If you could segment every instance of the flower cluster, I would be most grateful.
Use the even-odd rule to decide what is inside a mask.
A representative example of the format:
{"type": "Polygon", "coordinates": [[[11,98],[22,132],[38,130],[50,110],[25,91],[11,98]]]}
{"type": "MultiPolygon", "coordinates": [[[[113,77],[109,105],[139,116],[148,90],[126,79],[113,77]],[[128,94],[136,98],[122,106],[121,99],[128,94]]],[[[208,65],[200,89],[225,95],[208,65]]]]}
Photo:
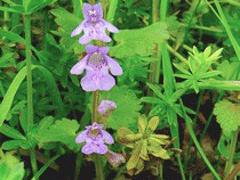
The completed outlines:
{"type": "MultiPolygon", "coordinates": [[[[81,83],[82,88],[86,91],[98,91],[96,90],[106,91],[110,90],[115,84],[115,80],[112,75],[117,76],[122,75],[122,69],[115,59],[113,59],[107,55],[109,50],[109,47],[100,47],[92,45],[87,45],[86,48],[87,55],[76,64],[72,68],[70,73],[76,75],[82,74],[85,69],[86,72],[85,76],[82,78],[81,83]]],[[[84,19],[78,27],[72,32],[72,37],[80,34],[83,30],[84,34],[79,40],[79,44],[87,44],[93,40],[97,40],[105,42],[110,42],[111,38],[106,34],[106,29],[111,32],[115,33],[119,31],[117,28],[108,22],[103,19],[103,11],[100,3],[93,5],[88,4],[84,2],[83,9],[84,19]]]]}
{"type": "MultiPolygon", "coordinates": [[[[108,55],[109,48],[89,44],[92,40],[96,40],[104,42],[110,42],[111,38],[107,35],[106,30],[114,33],[119,32],[117,28],[108,22],[103,19],[103,11],[100,3],[93,5],[88,4],[84,3],[83,7],[83,11],[84,19],[78,27],[74,29],[71,35],[72,37],[80,34],[83,32],[83,36],[79,38],[79,43],[85,45],[86,55],[76,64],[72,68],[70,72],[71,74],[78,75],[82,74],[85,70],[85,74],[81,81],[81,85],[83,89],[88,92],[100,90],[101,91],[108,91],[116,84],[115,80],[113,76],[117,76],[122,75],[123,71],[117,61],[112,58],[108,55]]],[[[112,137],[108,132],[104,130],[104,126],[95,122],[91,125],[86,127],[86,129],[78,134],[76,138],[76,143],[80,144],[84,143],[82,149],[82,153],[89,155],[94,153],[103,155],[104,153],[112,166],[117,166],[126,160],[124,158],[121,154],[115,153],[109,150],[108,149],[107,145],[115,143],[112,137]]],[[[103,100],[98,107],[98,111],[99,115],[104,116],[112,111],[117,107],[114,101],[107,100],[103,100]]]]}
{"type": "Polygon", "coordinates": [[[92,125],[86,127],[86,130],[83,131],[77,136],[76,141],[77,143],[81,143],[85,142],[85,144],[82,149],[82,153],[86,154],[88,155],[93,153],[102,154],[106,154],[108,151],[108,149],[106,145],[104,144],[113,144],[114,141],[112,137],[108,132],[103,129],[103,125],[97,123],[93,123],[92,125]]]}

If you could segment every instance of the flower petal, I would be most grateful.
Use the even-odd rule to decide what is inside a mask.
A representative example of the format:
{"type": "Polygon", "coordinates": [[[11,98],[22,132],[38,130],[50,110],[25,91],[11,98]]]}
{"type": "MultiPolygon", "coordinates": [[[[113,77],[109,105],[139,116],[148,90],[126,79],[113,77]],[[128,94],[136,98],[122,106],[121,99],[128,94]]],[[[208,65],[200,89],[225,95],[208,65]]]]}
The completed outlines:
{"type": "Polygon", "coordinates": [[[71,36],[72,37],[73,37],[79,34],[83,31],[85,21],[84,21],[72,31],[71,36]]]}
{"type": "Polygon", "coordinates": [[[92,5],[87,3],[83,3],[83,14],[85,19],[89,19],[90,18],[89,15],[89,11],[93,9],[93,6],[92,5]]]}
{"type": "Polygon", "coordinates": [[[115,26],[108,22],[104,20],[103,19],[105,26],[109,32],[116,33],[120,32],[119,31],[118,28],[115,27],[115,26]]]}
{"type": "Polygon", "coordinates": [[[106,73],[107,74],[102,74],[98,82],[98,89],[104,91],[109,91],[115,84],[115,80],[110,74],[106,73]]]}
{"type": "Polygon", "coordinates": [[[97,86],[95,78],[95,74],[91,73],[88,71],[87,70],[87,74],[81,79],[81,85],[83,89],[84,90],[88,92],[94,91],[98,90],[98,86],[97,86]]]}
{"type": "Polygon", "coordinates": [[[105,42],[111,42],[112,39],[103,31],[101,32],[97,31],[99,32],[97,33],[95,39],[98,40],[105,42]]]}
{"type": "Polygon", "coordinates": [[[98,145],[94,147],[94,149],[95,153],[100,154],[106,154],[108,152],[108,148],[105,144],[101,143],[98,144],[98,145]]]}
{"type": "Polygon", "coordinates": [[[109,144],[113,144],[114,142],[113,137],[112,139],[111,133],[110,135],[107,131],[103,130],[102,131],[103,139],[105,143],[109,144]]]}
{"type": "Polygon", "coordinates": [[[88,143],[87,143],[82,147],[81,151],[83,151],[81,152],[88,155],[94,153],[94,150],[96,149],[92,148],[92,144],[88,143]]]}
{"type": "Polygon", "coordinates": [[[93,6],[94,10],[96,10],[97,14],[98,19],[99,18],[103,18],[103,10],[101,4],[102,3],[98,3],[94,5],[93,6]]]}
{"type": "Polygon", "coordinates": [[[86,56],[71,68],[70,73],[76,75],[77,75],[81,74],[86,67],[88,56],[89,55],[86,56]]]}
{"type": "Polygon", "coordinates": [[[103,55],[107,55],[107,54],[109,51],[109,47],[99,47],[99,52],[103,54],[103,55]]]}
{"type": "Polygon", "coordinates": [[[75,138],[76,143],[80,143],[78,144],[85,142],[87,137],[87,130],[85,130],[83,131],[77,135],[76,140],[75,138]]]}
{"type": "Polygon", "coordinates": [[[98,50],[98,46],[91,45],[87,45],[86,48],[85,48],[87,53],[90,54],[91,54],[97,51],[98,50]]]}
{"type": "Polygon", "coordinates": [[[79,39],[79,43],[84,45],[89,43],[93,38],[87,34],[86,33],[79,39]]]}
{"type": "Polygon", "coordinates": [[[111,73],[114,75],[118,76],[123,74],[123,71],[121,67],[116,60],[113,59],[108,56],[105,56],[108,62],[109,68],[111,73]]]}

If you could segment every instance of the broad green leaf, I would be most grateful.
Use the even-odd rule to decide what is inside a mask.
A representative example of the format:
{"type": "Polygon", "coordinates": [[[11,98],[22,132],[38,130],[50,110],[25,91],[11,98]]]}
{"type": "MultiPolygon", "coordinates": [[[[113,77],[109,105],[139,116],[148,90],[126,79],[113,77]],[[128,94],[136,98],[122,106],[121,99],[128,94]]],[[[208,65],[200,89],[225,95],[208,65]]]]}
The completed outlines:
{"type": "Polygon", "coordinates": [[[41,122],[40,124],[40,128],[37,130],[37,134],[36,137],[40,145],[46,143],[59,142],[63,144],[68,146],[71,149],[76,149],[78,146],[75,141],[76,135],[76,133],[80,126],[78,122],[75,120],[64,119],[56,121],[47,127],[46,128],[46,123],[47,119],[44,120],[44,126],[41,122]]]}
{"type": "Polygon", "coordinates": [[[225,135],[228,137],[230,136],[232,132],[237,130],[240,126],[240,106],[239,104],[235,104],[227,100],[223,100],[215,104],[214,113],[217,117],[217,121],[220,125],[223,131],[224,135],[225,135]]]}
{"type": "Polygon", "coordinates": [[[114,35],[114,40],[117,41],[117,45],[111,48],[110,53],[112,55],[116,57],[121,58],[138,55],[143,56],[147,56],[152,55],[153,49],[153,45],[155,44],[159,44],[163,42],[169,38],[169,35],[167,29],[167,25],[162,22],[158,22],[160,23],[156,23],[144,28],[131,30],[122,30],[118,33],[114,35]]]}
{"type": "Polygon", "coordinates": [[[116,102],[117,107],[113,112],[108,120],[107,124],[109,128],[117,129],[120,127],[129,127],[137,122],[137,118],[139,114],[140,108],[141,110],[140,100],[139,100],[134,92],[126,87],[119,87],[115,86],[111,91],[102,93],[101,96],[102,99],[108,99],[113,101],[116,102]]]}
{"type": "Polygon", "coordinates": [[[24,164],[17,159],[13,156],[11,154],[7,154],[2,156],[0,160],[0,179],[3,180],[22,180],[24,176],[24,164]]]}

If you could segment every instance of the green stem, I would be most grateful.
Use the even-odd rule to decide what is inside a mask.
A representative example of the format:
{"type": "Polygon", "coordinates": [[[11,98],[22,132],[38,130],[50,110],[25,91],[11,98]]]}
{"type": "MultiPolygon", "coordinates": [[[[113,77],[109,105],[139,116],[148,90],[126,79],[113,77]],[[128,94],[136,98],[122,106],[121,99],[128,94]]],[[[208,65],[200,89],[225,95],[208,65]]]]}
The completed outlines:
{"type": "MultiPolygon", "coordinates": [[[[212,112],[208,118],[208,119],[202,132],[200,136],[200,141],[203,139],[208,129],[214,115],[213,112],[212,112]]],[[[219,96],[216,98],[215,102],[217,102],[221,99],[223,99],[221,98],[225,95],[224,94],[222,91],[219,96]]]]}
{"type": "Polygon", "coordinates": [[[118,0],[111,0],[110,3],[107,15],[107,20],[112,23],[114,22],[114,18],[116,13],[116,11],[118,4],[118,0]]]}
{"type": "Polygon", "coordinates": [[[97,180],[105,180],[103,171],[102,166],[103,168],[103,162],[102,164],[101,157],[99,155],[95,155],[94,161],[95,163],[96,177],[97,180]]]}
{"type": "Polygon", "coordinates": [[[33,123],[33,106],[32,81],[32,69],[31,54],[32,56],[31,47],[31,16],[29,15],[25,15],[24,18],[25,21],[24,26],[26,46],[25,54],[26,54],[27,73],[27,128],[29,131],[32,127],[33,123]]]}
{"type": "MultiPolygon", "coordinates": [[[[162,69],[164,77],[164,92],[166,96],[170,97],[173,95],[175,88],[175,79],[174,79],[172,66],[168,50],[167,48],[168,44],[166,41],[165,43],[161,44],[160,48],[162,59],[162,69]]],[[[174,143],[174,147],[176,148],[180,148],[179,130],[178,125],[177,116],[175,112],[169,109],[168,112],[168,121],[170,125],[171,136],[176,139],[174,143]]],[[[165,21],[167,15],[168,7],[168,0],[161,0],[160,9],[160,19],[161,21],[165,21]]],[[[181,159],[179,155],[177,156],[177,160],[179,167],[182,179],[184,180],[186,179],[185,176],[183,167],[181,159]]]]}
{"type": "MultiPolygon", "coordinates": [[[[159,48],[158,44],[153,44],[153,55],[152,53],[153,62],[151,62],[150,67],[149,82],[152,83],[157,83],[159,82],[160,74],[160,60],[158,60],[159,58],[159,48]]],[[[159,15],[159,0],[152,0],[152,22],[154,23],[158,22],[160,18],[159,15]]]]}
{"type": "Polygon", "coordinates": [[[81,152],[80,151],[77,155],[77,157],[75,163],[75,169],[74,180],[78,180],[80,175],[80,171],[82,163],[82,161],[83,157],[81,152]]]}
{"type": "Polygon", "coordinates": [[[59,154],[53,157],[47,162],[46,161],[46,165],[45,163],[34,176],[32,179],[33,180],[38,180],[36,179],[40,178],[41,175],[47,170],[49,166],[51,166],[52,163],[53,165],[54,161],[55,161],[63,154],[59,154]]]}
{"type": "Polygon", "coordinates": [[[233,162],[235,151],[237,145],[239,130],[238,130],[235,132],[234,133],[231,138],[231,142],[229,148],[229,157],[226,163],[224,173],[224,174],[226,178],[231,172],[231,170],[233,162]]]}
{"type": "Polygon", "coordinates": [[[192,124],[190,117],[187,116],[182,100],[180,98],[180,103],[184,118],[186,125],[189,131],[189,133],[197,149],[203,160],[213,175],[217,180],[221,180],[221,178],[214,168],[213,167],[208,159],[201,146],[199,142],[198,141],[193,129],[192,124]]]}
{"type": "Polygon", "coordinates": [[[94,93],[93,91],[93,101],[92,105],[93,104],[92,109],[93,113],[92,111],[92,120],[93,122],[97,122],[97,110],[99,98],[99,91],[95,91],[94,93]]]}
{"type": "MultiPolygon", "coordinates": [[[[34,178],[35,177],[38,170],[37,165],[37,163],[35,151],[33,148],[30,153],[30,160],[32,168],[33,174],[34,178]]],[[[36,178],[35,178],[36,180],[38,179],[36,178]]]]}
{"type": "MultiPolygon", "coordinates": [[[[32,54],[31,49],[31,15],[25,15],[24,18],[24,23],[25,41],[26,48],[25,52],[26,56],[27,74],[27,132],[28,130],[29,132],[33,125],[33,99],[32,80],[32,65],[31,58],[32,54]]],[[[34,176],[37,171],[37,164],[36,157],[34,149],[31,150],[30,158],[32,169],[34,176]]]]}

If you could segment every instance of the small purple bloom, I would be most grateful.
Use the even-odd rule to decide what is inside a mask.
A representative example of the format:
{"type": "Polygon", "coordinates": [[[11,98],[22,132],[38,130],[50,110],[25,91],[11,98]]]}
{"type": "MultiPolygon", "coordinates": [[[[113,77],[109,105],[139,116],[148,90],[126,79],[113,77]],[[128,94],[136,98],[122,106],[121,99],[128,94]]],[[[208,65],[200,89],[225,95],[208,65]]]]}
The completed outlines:
{"type": "Polygon", "coordinates": [[[98,107],[98,112],[102,115],[104,115],[110,111],[112,111],[117,108],[117,106],[115,102],[114,101],[106,100],[102,100],[99,106],[98,107]]]}
{"type": "Polygon", "coordinates": [[[86,129],[80,133],[78,135],[76,138],[76,143],[83,143],[85,142],[84,146],[82,148],[82,153],[87,154],[87,155],[95,153],[98,154],[106,154],[108,151],[108,147],[104,144],[113,144],[114,142],[113,138],[112,137],[108,132],[103,129],[103,125],[95,122],[91,125],[86,127],[86,129]]]}
{"type": "Polygon", "coordinates": [[[75,29],[73,31],[71,35],[72,37],[77,35],[84,31],[84,35],[79,39],[79,43],[82,44],[87,44],[92,40],[99,40],[105,42],[110,42],[111,40],[111,38],[107,35],[105,31],[106,29],[111,32],[113,33],[117,33],[118,31],[118,29],[110,23],[104,20],[103,17],[103,12],[102,7],[100,3],[93,5],[87,4],[89,3],[84,3],[83,7],[83,11],[84,19],[79,26],[75,29]]]}
{"type": "Polygon", "coordinates": [[[125,157],[121,154],[120,153],[116,153],[112,151],[109,150],[106,155],[108,161],[112,166],[116,168],[117,167],[121,165],[121,164],[126,162],[126,161],[125,157]]]}
{"type": "Polygon", "coordinates": [[[86,91],[94,91],[98,90],[107,91],[111,89],[115,84],[115,79],[111,76],[113,75],[118,76],[122,74],[123,73],[122,69],[118,63],[113,59],[107,55],[109,48],[105,47],[100,47],[92,45],[87,45],[86,48],[87,55],[81,60],[76,64],[73,66],[70,72],[72,74],[78,75],[82,73],[85,69],[86,70],[86,74],[81,80],[81,84],[82,88],[86,91]]]}

